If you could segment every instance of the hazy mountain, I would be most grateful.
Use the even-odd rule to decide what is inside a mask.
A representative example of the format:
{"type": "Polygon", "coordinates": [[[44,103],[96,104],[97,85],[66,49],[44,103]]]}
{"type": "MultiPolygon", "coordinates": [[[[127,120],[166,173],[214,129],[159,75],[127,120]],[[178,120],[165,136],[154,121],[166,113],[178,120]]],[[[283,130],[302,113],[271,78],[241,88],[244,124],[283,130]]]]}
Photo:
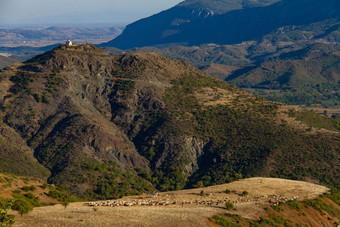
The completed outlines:
{"type": "Polygon", "coordinates": [[[49,170],[49,183],[63,184],[71,191],[94,198],[104,198],[150,190],[155,187],[161,190],[178,189],[194,185],[201,180],[204,185],[227,182],[242,176],[277,176],[298,179],[310,179],[338,186],[339,130],[338,122],[305,111],[264,100],[204,73],[184,62],[172,60],[153,53],[142,53],[111,56],[102,50],[90,45],[81,45],[68,48],[61,46],[23,63],[15,64],[1,72],[0,98],[2,119],[0,144],[8,148],[0,153],[0,160],[7,160],[11,156],[12,168],[2,170],[43,176],[49,170]],[[21,165],[23,151],[32,164],[21,165]]]}
{"type": "Polygon", "coordinates": [[[149,46],[163,44],[174,44],[197,45],[205,43],[228,44],[238,43],[249,40],[259,39],[269,33],[274,32],[280,28],[290,26],[307,26],[310,24],[332,19],[339,20],[340,4],[338,0],[328,0],[324,2],[316,0],[301,0],[261,1],[251,4],[252,1],[214,1],[186,1],[170,9],[128,25],[122,34],[115,39],[101,46],[112,46],[123,49],[135,47],[149,46]]]}
{"type": "Polygon", "coordinates": [[[49,45],[57,43],[64,43],[67,39],[71,39],[75,42],[84,43],[100,43],[111,39],[121,33],[121,28],[117,27],[100,27],[72,26],[53,26],[46,28],[36,28],[32,29],[26,28],[4,28],[0,29],[0,42],[2,47],[8,47],[27,46],[40,47],[49,45]]]}
{"type": "MultiPolygon", "coordinates": [[[[11,59],[15,60],[16,62],[20,62],[25,61],[39,54],[41,54],[45,52],[50,50],[59,45],[60,44],[55,44],[51,45],[40,47],[21,46],[17,47],[0,47],[0,52],[4,54],[9,55],[11,59]]],[[[6,61],[10,64],[5,64],[2,66],[7,66],[13,63],[6,61]]]]}

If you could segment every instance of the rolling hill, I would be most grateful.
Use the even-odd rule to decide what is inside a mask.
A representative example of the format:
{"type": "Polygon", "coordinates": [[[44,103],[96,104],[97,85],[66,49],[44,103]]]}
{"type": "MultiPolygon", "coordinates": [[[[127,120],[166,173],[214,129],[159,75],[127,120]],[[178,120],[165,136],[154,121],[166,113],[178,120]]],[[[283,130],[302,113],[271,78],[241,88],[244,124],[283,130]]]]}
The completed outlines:
{"type": "Polygon", "coordinates": [[[140,53],[111,56],[104,51],[91,45],[77,45],[68,47],[61,45],[24,63],[18,63],[8,67],[0,73],[1,80],[0,93],[1,112],[0,145],[7,148],[0,152],[3,162],[12,156],[13,168],[1,170],[24,175],[32,173],[41,178],[47,176],[49,184],[64,185],[69,191],[91,198],[113,198],[157,189],[163,191],[225,183],[246,176],[271,176],[307,180],[339,187],[339,122],[300,109],[269,101],[250,94],[232,85],[208,75],[184,62],[166,58],[154,53],[140,53]],[[23,152],[29,161],[22,165],[23,152]]]}

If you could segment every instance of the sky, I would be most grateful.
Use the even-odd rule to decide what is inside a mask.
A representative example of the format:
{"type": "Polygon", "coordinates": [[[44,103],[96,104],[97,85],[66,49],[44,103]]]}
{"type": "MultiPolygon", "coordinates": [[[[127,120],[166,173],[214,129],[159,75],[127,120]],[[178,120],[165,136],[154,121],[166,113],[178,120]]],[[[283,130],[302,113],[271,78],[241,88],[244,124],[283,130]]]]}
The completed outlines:
{"type": "Polygon", "coordinates": [[[133,22],[139,19],[147,17],[176,5],[183,0],[0,0],[0,25],[8,25],[12,24],[17,25],[23,25],[28,24],[33,25],[46,24],[50,25],[85,24],[109,24],[117,26],[123,26],[133,22]]]}

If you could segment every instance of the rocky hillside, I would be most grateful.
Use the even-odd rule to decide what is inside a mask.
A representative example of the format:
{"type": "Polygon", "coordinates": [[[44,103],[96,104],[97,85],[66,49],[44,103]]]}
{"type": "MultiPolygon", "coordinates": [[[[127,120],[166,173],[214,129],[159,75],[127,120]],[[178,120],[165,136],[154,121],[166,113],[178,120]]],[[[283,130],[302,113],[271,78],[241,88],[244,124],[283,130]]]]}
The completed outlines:
{"type": "Polygon", "coordinates": [[[5,168],[1,171],[18,172],[22,175],[34,174],[41,177],[48,176],[48,183],[63,184],[70,191],[93,198],[111,198],[155,189],[168,190],[223,183],[245,176],[274,176],[320,182],[339,187],[339,122],[253,96],[229,84],[210,76],[182,61],[171,60],[154,53],[141,53],[110,56],[105,51],[90,45],[66,47],[62,45],[24,63],[19,63],[7,68],[0,73],[1,80],[0,93],[1,112],[0,145],[6,148],[4,153],[1,149],[0,160],[4,163],[12,157],[12,169],[5,168]],[[23,153],[30,161],[23,164],[23,153]]]}
{"type": "MultiPolygon", "coordinates": [[[[312,37],[307,35],[312,31],[304,28],[312,26],[314,31],[325,29],[327,34],[339,30],[339,17],[340,3],[336,0],[328,0],[324,2],[316,0],[285,0],[279,1],[275,0],[271,1],[211,1],[197,1],[186,1],[170,9],[128,25],[122,34],[115,39],[107,43],[102,44],[102,46],[112,46],[123,49],[135,47],[151,46],[163,44],[171,44],[198,45],[206,43],[225,44],[233,44],[251,40],[257,40],[269,34],[277,32],[285,31],[285,36],[291,39],[298,39],[306,35],[305,40],[312,37]]],[[[322,39],[322,35],[317,37],[322,39]]]]}
{"type": "Polygon", "coordinates": [[[4,56],[0,55],[0,69],[1,69],[16,62],[17,62],[17,60],[4,56]]]}

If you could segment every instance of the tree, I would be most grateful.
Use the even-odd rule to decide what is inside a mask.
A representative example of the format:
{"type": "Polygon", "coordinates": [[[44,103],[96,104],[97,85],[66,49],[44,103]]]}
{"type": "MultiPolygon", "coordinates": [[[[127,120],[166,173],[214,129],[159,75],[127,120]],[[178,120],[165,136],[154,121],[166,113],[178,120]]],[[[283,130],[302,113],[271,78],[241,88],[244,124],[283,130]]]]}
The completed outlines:
{"type": "Polygon", "coordinates": [[[12,207],[12,209],[18,211],[21,216],[23,216],[23,214],[26,214],[33,210],[33,208],[32,204],[30,204],[27,200],[21,199],[17,199],[14,203],[12,207]]]}
{"type": "Polygon", "coordinates": [[[0,200],[0,227],[7,226],[9,225],[10,227],[13,223],[14,225],[15,220],[13,215],[8,215],[7,211],[11,208],[12,204],[12,201],[4,200],[0,200]]]}
{"type": "Polygon", "coordinates": [[[69,202],[65,201],[63,203],[62,201],[62,206],[64,206],[65,210],[69,204],[69,202]]]}

